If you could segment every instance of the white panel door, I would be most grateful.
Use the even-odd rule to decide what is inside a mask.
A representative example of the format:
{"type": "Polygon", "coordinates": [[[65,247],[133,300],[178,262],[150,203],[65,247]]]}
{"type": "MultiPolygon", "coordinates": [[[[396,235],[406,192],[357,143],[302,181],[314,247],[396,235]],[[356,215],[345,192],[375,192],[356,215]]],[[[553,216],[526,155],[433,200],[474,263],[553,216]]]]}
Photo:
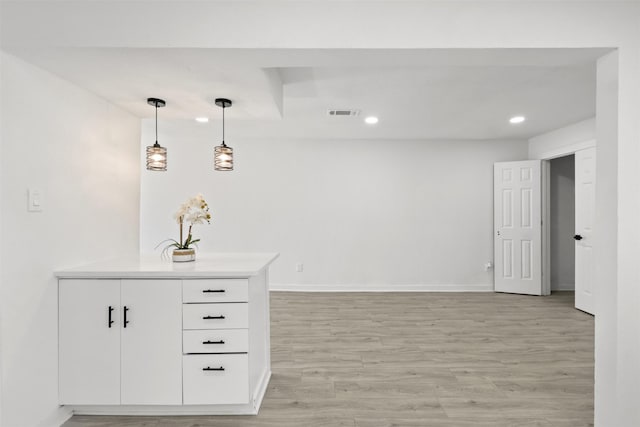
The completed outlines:
{"type": "Polygon", "coordinates": [[[137,280],[122,280],[121,285],[122,322],[121,343],[122,348],[121,377],[121,404],[182,404],[182,293],[180,280],[137,280]]]}
{"type": "Polygon", "coordinates": [[[494,277],[494,288],[496,292],[503,292],[536,295],[542,295],[542,244],[541,221],[541,163],[538,159],[533,161],[502,162],[494,164],[494,262],[495,266],[494,277]]]}
{"type": "Polygon", "coordinates": [[[575,159],[575,278],[575,307],[590,314],[595,314],[595,306],[594,269],[595,263],[593,243],[593,232],[595,201],[595,190],[596,178],[595,174],[596,160],[596,147],[575,152],[575,159]]]}
{"type": "Polygon", "coordinates": [[[120,404],[120,333],[121,323],[120,318],[120,280],[74,279],[59,280],[59,404],[120,404]]]}

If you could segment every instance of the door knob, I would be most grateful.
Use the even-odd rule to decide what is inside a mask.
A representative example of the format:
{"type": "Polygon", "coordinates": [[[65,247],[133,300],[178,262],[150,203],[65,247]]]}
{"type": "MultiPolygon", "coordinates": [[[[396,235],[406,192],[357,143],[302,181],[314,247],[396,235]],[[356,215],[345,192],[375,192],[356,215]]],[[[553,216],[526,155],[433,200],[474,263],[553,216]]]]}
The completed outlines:
{"type": "Polygon", "coordinates": [[[574,240],[578,241],[583,239],[583,237],[582,236],[577,234],[578,235],[574,235],[574,240]]]}

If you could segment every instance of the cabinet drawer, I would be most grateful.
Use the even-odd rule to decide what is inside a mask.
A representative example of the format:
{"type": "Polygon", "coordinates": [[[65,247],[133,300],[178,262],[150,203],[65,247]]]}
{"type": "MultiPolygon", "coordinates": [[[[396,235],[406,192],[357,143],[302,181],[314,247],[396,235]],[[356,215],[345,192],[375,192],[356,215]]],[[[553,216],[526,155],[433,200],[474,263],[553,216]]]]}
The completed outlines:
{"type": "Polygon", "coordinates": [[[246,354],[222,354],[220,355],[189,355],[183,356],[183,401],[184,405],[193,404],[241,404],[248,403],[249,399],[248,358],[246,354]]]}
{"type": "Polygon", "coordinates": [[[248,302],[248,279],[195,279],[193,280],[183,280],[183,302],[186,303],[227,302],[248,302]]]}
{"type": "Polygon", "coordinates": [[[244,329],[248,328],[248,303],[214,303],[210,304],[183,304],[183,329],[187,330],[210,329],[244,329]]]}
{"type": "Polygon", "coordinates": [[[183,353],[240,353],[248,351],[248,329],[235,329],[227,330],[221,329],[219,330],[191,330],[183,332],[183,353]]]}

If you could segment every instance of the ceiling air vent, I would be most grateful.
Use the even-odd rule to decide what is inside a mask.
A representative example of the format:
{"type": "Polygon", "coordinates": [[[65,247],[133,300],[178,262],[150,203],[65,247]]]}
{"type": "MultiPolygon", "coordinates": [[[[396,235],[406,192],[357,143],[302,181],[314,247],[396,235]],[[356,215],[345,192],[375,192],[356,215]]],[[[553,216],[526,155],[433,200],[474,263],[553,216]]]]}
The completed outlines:
{"type": "Polygon", "coordinates": [[[327,112],[328,116],[333,117],[353,117],[358,116],[360,112],[359,110],[349,109],[329,109],[327,112]]]}

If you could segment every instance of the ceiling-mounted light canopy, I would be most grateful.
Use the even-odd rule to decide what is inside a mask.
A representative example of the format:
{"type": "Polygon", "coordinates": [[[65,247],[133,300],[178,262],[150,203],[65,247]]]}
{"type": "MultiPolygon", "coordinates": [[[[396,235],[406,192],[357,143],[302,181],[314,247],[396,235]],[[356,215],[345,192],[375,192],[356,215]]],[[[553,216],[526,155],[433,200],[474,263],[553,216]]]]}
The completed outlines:
{"type": "Polygon", "coordinates": [[[158,135],[157,127],[158,123],[157,112],[158,108],[163,107],[167,104],[164,100],[156,98],[148,98],[147,103],[155,107],[155,129],[156,137],[155,144],[146,148],[146,166],[147,170],[156,171],[167,171],[167,148],[159,146],[157,134],[158,135]]]}
{"type": "Polygon", "coordinates": [[[222,98],[215,99],[215,104],[219,106],[223,109],[222,132],[222,143],[220,146],[216,146],[214,150],[214,167],[216,171],[233,171],[233,149],[225,144],[225,118],[224,114],[225,108],[232,106],[232,102],[228,99],[222,98]]]}

